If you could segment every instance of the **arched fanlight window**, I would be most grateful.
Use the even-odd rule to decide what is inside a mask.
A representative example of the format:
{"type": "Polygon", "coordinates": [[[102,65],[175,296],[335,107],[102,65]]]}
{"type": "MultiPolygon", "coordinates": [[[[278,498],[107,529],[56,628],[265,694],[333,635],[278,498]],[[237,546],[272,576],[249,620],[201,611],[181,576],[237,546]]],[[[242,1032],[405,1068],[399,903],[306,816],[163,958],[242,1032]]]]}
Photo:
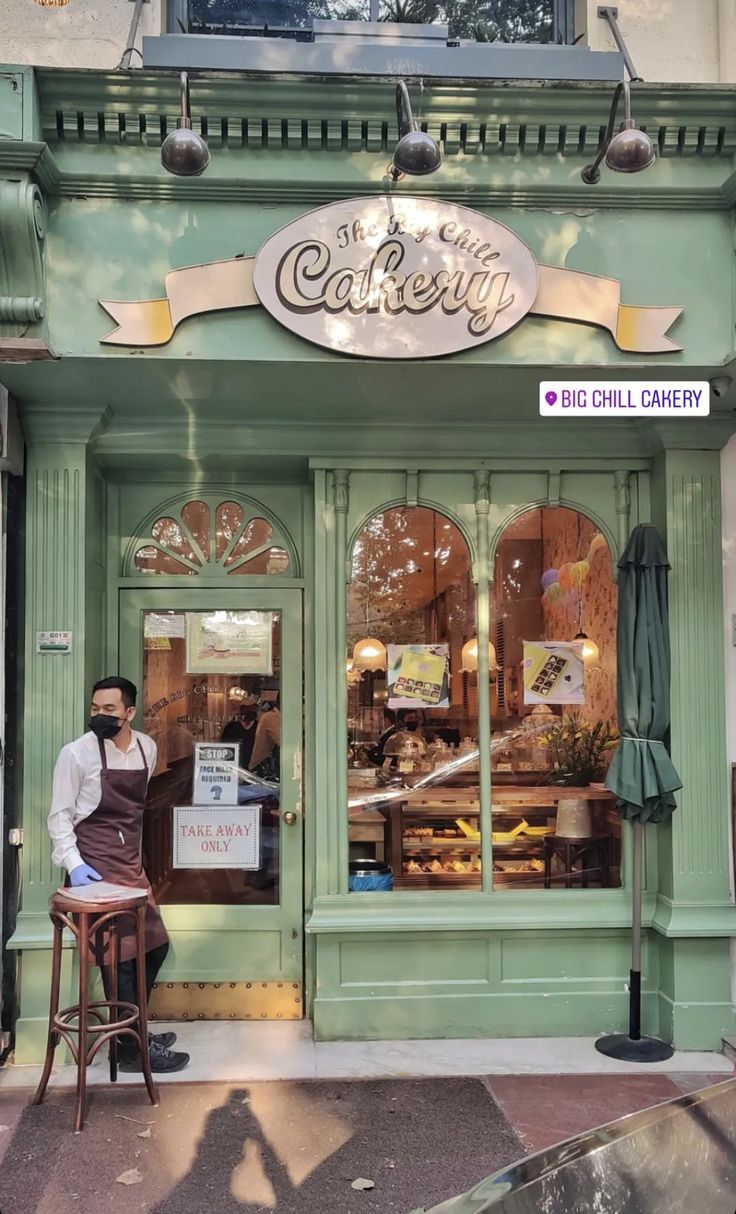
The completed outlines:
{"type": "Polygon", "coordinates": [[[249,514],[240,503],[230,500],[222,501],[214,507],[204,500],[193,499],[176,509],[157,518],[151,526],[150,538],[136,548],[133,560],[135,572],[147,575],[219,576],[260,575],[289,575],[292,571],[290,557],[281,537],[275,536],[272,524],[263,517],[249,514]]]}

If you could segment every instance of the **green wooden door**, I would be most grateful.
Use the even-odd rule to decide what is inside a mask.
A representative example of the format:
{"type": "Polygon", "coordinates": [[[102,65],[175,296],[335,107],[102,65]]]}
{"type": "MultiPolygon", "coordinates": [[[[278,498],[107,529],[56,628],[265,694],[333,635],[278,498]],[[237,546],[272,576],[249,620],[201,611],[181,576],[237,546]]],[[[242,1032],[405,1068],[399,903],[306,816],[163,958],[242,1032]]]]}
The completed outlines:
{"type": "Polygon", "coordinates": [[[120,669],[139,686],[139,711],[134,725],[155,739],[159,758],[150,783],[144,840],[145,864],[173,945],[151,1004],[161,1018],[290,1018],[301,1015],[303,947],[302,745],[302,648],[301,591],[294,589],[121,589],[120,593],[120,669]],[[235,757],[236,769],[211,761],[235,757]]]}

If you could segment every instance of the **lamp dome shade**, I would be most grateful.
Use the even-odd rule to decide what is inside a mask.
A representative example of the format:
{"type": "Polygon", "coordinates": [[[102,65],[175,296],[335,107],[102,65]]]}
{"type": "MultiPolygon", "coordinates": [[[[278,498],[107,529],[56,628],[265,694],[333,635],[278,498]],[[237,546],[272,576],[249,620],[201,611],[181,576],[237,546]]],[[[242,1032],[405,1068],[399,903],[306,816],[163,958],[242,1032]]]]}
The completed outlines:
{"type": "Polygon", "coordinates": [[[612,137],[605,154],[605,162],[608,168],[614,171],[626,173],[635,173],[645,170],[653,164],[656,158],[654,146],[649,136],[632,125],[622,130],[612,137]]]}
{"type": "Polygon", "coordinates": [[[412,176],[419,176],[428,175],[436,171],[441,166],[441,155],[437,143],[425,132],[418,130],[412,130],[400,138],[396,146],[393,157],[393,168],[400,173],[412,176]]]}
{"type": "MultiPolygon", "coordinates": [[[[468,673],[478,672],[478,639],[475,637],[467,641],[463,646],[461,658],[461,671],[468,673]]],[[[489,640],[488,647],[488,657],[489,671],[493,671],[497,670],[497,661],[495,649],[492,643],[489,640]]]]}
{"type": "Polygon", "coordinates": [[[599,659],[599,649],[596,643],[592,640],[583,632],[579,632],[573,640],[583,643],[583,661],[586,666],[598,664],[599,659]]]}
{"type": "Polygon", "coordinates": [[[207,145],[200,135],[188,127],[181,127],[166,136],[161,147],[161,159],[164,169],[175,176],[190,177],[201,175],[210,164],[210,153],[207,145]]]}
{"type": "Polygon", "coordinates": [[[353,667],[359,671],[373,671],[386,669],[387,663],[387,653],[385,645],[378,638],[369,637],[358,641],[355,645],[353,652],[353,667]]]}

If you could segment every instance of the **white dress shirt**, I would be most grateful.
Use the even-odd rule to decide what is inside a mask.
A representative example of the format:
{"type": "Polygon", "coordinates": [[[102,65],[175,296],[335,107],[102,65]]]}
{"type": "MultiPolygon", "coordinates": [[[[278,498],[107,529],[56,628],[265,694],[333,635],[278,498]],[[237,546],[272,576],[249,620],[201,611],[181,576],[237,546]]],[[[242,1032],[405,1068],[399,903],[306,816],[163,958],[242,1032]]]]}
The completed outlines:
{"type": "MultiPolygon", "coordinates": [[[[101,798],[101,760],[97,737],[90,731],[61,749],[54,770],[51,807],[48,819],[48,829],[53,843],[52,862],[71,871],[84,862],[77,847],[74,827],[98,808],[101,798]]],[[[109,769],[141,770],[144,765],[138,745],[140,740],[150,777],[156,767],[157,746],[149,736],[131,730],[132,737],[128,750],[122,750],[110,739],[104,741],[106,762],[109,769]]]]}

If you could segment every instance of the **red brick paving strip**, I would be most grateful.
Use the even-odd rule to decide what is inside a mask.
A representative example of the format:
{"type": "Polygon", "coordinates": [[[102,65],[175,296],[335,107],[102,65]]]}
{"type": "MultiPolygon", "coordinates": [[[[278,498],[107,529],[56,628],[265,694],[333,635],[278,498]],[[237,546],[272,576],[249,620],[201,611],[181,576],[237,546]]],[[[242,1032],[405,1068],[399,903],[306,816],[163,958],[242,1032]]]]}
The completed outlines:
{"type": "Polygon", "coordinates": [[[529,1152],[536,1152],[563,1140],[643,1109],[682,1096],[682,1089],[664,1074],[638,1074],[614,1075],[559,1075],[491,1076],[487,1081],[490,1091],[529,1152]]]}

